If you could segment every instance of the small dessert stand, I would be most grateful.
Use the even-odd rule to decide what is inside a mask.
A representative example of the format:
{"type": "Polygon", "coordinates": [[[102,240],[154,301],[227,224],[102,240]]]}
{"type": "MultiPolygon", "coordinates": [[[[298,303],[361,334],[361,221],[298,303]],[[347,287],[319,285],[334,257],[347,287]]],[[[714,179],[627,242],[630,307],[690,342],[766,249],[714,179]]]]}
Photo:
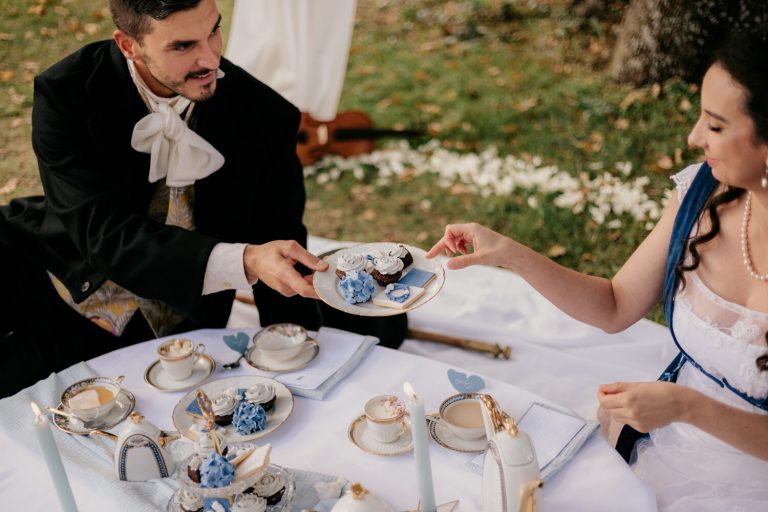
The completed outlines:
{"type": "MultiPolygon", "coordinates": [[[[180,488],[174,493],[169,502],[166,511],[171,512],[184,512],[179,501],[179,494],[184,487],[194,490],[203,498],[224,498],[229,499],[231,507],[235,495],[241,493],[252,486],[267,472],[281,475],[286,486],[284,493],[279,503],[267,507],[267,512],[289,512],[296,493],[295,480],[291,474],[279,466],[271,464],[264,471],[255,473],[239,480],[233,481],[230,485],[216,488],[204,488],[192,481],[187,472],[187,467],[194,454],[192,454],[179,465],[177,472],[177,480],[180,484],[180,488]]],[[[196,393],[196,399],[208,429],[212,432],[216,431],[215,417],[210,399],[201,388],[196,393]]],[[[253,443],[229,443],[230,449],[250,448],[253,443]]],[[[215,451],[221,455],[221,448],[216,435],[211,435],[215,451]]]]}

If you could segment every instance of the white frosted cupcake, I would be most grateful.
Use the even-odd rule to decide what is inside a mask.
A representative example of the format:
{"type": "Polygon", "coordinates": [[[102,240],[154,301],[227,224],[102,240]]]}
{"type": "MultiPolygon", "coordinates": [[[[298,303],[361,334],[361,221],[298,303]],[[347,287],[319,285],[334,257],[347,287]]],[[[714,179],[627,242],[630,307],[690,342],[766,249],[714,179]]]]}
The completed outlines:
{"type": "Polygon", "coordinates": [[[343,254],[338,259],[336,266],[336,274],[339,279],[343,279],[346,275],[347,272],[356,271],[360,272],[365,270],[368,260],[363,254],[343,254]]]}
{"type": "Polygon", "coordinates": [[[231,512],[265,512],[267,505],[267,500],[253,494],[238,494],[234,500],[234,504],[231,509],[231,512]]]}
{"type": "Polygon", "coordinates": [[[179,491],[177,497],[181,509],[186,512],[199,512],[203,510],[203,499],[199,492],[193,489],[185,487],[182,487],[179,491]]]}
{"type": "Polygon", "coordinates": [[[215,418],[216,425],[225,426],[231,424],[233,414],[237,405],[238,401],[230,395],[224,394],[212,401],[212,407],[215,418]]]}
{"type": "Polygon", "coordinates": [[[389,256],[395,257],[400,259],[403,261],[404,267],[408,267],[409,265],[413,263],[413,256],[404,245],[398,244],[395,248],[389,251],[389,256]]]}
{"type": "Polygon", "coordinates": [[[264,498],[265,498],[267,504],[271,506],[277,503],[281,500],[285,490],[285,483],[283,478],[281,475],[273,473],[266,473],[253,485],[253,493],[264,498]]]}
{"type": "Polygon", "coordinates": [[[244,400],[250,403],[261,405],[266,412],[272,409],[276,400],[276,392],[274,387],[270,384],[257,384],[246,389],[244,393],[244,400]]]}
{"type": "Polygon", "coordinates": [[[402,271],[404,267],[403,261],[399,258],[391,256],[382,256],[374,260],[374,269],[371,273],[371,275],[379,285],[384,286],[398,281],[402,275],[402,271]]]}
{"type": "MultiPolygon", "coordinates": [[[[195,443],[195,451],[200,457],[205,458],[211,454],[215,449],[213,440],[209,431],[201,431],[195,443]]],[[[222,453],[226,455],[228,448],[223,432],[216,432],[217,439],[222,453]]]]}

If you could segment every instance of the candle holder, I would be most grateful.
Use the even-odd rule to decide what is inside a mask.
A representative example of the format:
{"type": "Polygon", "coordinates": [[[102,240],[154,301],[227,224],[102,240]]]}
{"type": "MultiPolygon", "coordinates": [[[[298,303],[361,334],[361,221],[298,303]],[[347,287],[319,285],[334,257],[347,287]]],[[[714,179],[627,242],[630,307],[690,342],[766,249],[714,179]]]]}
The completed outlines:
{"type": "MultiPolygon", "coordinates": [[[[453,501],[444,503],[436,506],[436,512],[452,512],[459,504],[459,500],[455,500],[453,501]]],[[[405,512],[422,512],[419,505],[418,508],[411,510],[405,512]]]]}

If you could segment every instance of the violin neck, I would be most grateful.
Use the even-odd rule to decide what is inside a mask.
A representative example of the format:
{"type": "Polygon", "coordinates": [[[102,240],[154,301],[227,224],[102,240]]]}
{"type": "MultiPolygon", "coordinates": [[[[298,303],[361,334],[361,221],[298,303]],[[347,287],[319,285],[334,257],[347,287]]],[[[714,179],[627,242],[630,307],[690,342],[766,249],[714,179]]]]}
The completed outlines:
{"type": "Polygon", "coordinates": [[[388,137],[401,137],[405,138],[416,137],[423,135],[422,131],[414,130],[380,129],[370,128],[339,128],[334,132],[335,140],[342,140],[374,139],[388,137]]]}

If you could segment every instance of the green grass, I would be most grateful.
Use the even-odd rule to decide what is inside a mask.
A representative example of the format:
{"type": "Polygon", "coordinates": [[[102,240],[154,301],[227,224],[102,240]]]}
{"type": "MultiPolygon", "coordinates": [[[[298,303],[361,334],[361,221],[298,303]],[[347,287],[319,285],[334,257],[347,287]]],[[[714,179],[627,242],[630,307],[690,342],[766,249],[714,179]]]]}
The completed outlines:
{"type": "MultiPolygon", "coordinates": [[[[686,136],[698,113],[697,88],[677,80],[641,89],[611,82],[606,71],[619,10],[604,20],[575,18],[569,11],[567,0],[480,0],[466,1],[410,0],[359,0],[353,41],[340,109],[358,109],[369,113],[378,127],[411,127],[423,130],[449,148],[459,151],[481,150],[495,144],[500,153],[530,158],[534,154],[568,172],[595,174],[588,164],[602,161],[605,170],[612,170],[614,162],[629,161],[633,166],[632,176],[650,176],[652,197],[658,200],[669,187],[668,174],[697,156],[686,148],[686,136]]],[[[433,175],[402,179],[389,186],[376,185],[374,169],[361,182],[350,176],[322,185],[309,178],[306,223],[313,235],[360,241],[396,240],[426,247],[438,239],[446,222],[477,220],[546,253],[555,244],[566,249],[557,261],[592,274],[611,276],[648,232],[643,225],[624,218],[624,226],[616,231],[552,205],[550,197],[538,194],[538,208],[528,207],[529,191],[491,198],[439,188],[433,175]]],[[[110,37],[113,29],[104,0],[0,0],[0,192],[0,203],[41,191],[30,143],[30,119],[33,75],[87,42],[110,37]]],[[[226,38],[233,0],[220,0],[226,38]]]]}

